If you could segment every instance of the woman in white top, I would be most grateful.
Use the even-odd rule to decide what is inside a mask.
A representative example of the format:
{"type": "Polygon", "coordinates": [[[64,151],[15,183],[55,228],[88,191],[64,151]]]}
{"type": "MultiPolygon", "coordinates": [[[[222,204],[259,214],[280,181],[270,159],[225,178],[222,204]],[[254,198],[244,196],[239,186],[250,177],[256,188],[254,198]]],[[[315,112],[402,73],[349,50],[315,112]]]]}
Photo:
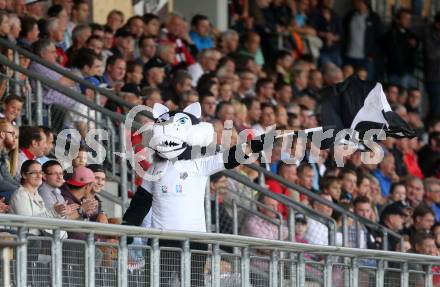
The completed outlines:
{"type": "MultiPolygon", "coordinates": [[[[38,188],[42,183],[42,168],[40,163],[35,160],[28,160],[23,163],[20,170],[21,178],[21,185],[12,195],[10,201],[10,213],[21,215],[37,217],[47,217],[60,218],[60,216],[51,211],[46,208],[43,200],[38,192],[38,188]]],[[[39,230],[30,230],[30,234],[40,235],[39,230]]],[[[51,233],[50,229],[45,231],[51,233]]]]}

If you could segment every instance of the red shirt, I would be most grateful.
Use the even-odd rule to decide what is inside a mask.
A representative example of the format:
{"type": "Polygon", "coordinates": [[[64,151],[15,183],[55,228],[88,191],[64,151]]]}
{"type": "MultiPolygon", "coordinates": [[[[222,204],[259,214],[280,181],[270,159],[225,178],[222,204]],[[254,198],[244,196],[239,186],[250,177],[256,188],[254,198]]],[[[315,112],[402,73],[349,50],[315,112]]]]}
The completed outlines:
{"type": "Polygon", "coordinates": [[[36,159],[35,155],[26,148],[22,148],[20,149],[27,158],[29,160],[34,160],[36,159]]]}
{"type": "Polygon", "coordinates": [[[404,163],[407,169],[408,173],[421,179],[425,178],[422,172],[418,163],[417,156],[416,154],[412,152],[411,153],[407,152],[409,153],[404,153],[403,158],[404,163]]]}

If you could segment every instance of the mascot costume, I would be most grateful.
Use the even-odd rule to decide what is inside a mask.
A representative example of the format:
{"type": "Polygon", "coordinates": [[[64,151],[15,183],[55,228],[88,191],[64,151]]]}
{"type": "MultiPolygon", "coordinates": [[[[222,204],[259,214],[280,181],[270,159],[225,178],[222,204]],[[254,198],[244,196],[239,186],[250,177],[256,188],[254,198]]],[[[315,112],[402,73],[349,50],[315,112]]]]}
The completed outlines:
{"type": "MultiPolygon", "coordinates": [[[[206,186],[209,176],[225,169],[232,169],[240,164],[236,159],[237,145],[226,151],[207,156],[196,153],[214,142],[214,129],[211,123],[200,122],[201,112],[201,107],[199,103],[193,103],[181,112],[170,112],[166,106],[159,104],[155,104],[153,110],[154,123],[152,136],[148,144],[156,153],[156,159],[147,171],[148,176],[156,177],[156,181],[144,177],[143,182],[138,188],[123,218],[123,224],[140,226],[151,208],[151,227],[166,230],[177,230],[206,232],[204,203],[206,186]]],[[[193,262],[192,267],[191,286],[204,286],[204,270],[206,255],[201,254],[204,259],[193,262]]],[[[165,278],[173,278],[178,271],[169,266],[165,258],[161,258],[161,280],[165,278]]],[[[261,135],[259,140],[250,140],[250,148],[252,152],[257,153],[263,150],[264,135],[261,135]]],[[[159,246],[181,247],[180,242],[165,240],[159,240],[159,246]]],[[[195,243],[190,242],[190,250],[207,250],[207,244],[195,243]]]]}
{"type": "MultiPolygon", "coordinates": [[[[214,142],[214,129],[211,123],[200,122],[201,112],[201,107],[198,102],[190,105],[180,112],[170,112],[166,106],[159,104],[155,104],[153,110],[154,123],[152,136],[148,144],[156,153],[156,159],[147,171],[150,176],[158,178],[154,182],[145,178],[137,190],[123,218],[124,224],[129,225],[140,226],[144,218],[151,209],[152,214],[151,221],[151,227],[166,230],[177,230],[206,232],[204,204],[205,189],[209,176],[222,170],[234,168],[240,164],[235,157],[237,146],[232,147],[226,151],[207,156],[194,156],[194,150],[205,148],[214,142]]],[[[263,150],[264,134],[257,139],[250,141],[250,148],[252,152],[257,153],[263,150]]]]}

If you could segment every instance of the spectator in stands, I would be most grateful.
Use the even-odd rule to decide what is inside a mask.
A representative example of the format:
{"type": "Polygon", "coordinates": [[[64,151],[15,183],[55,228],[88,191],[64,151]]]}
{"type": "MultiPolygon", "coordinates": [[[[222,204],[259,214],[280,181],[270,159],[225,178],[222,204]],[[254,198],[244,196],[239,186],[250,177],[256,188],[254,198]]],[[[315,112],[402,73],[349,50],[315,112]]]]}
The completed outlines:
{"type": "Polygon", "coordinates": [[[22,111],[24,100],[20,97],[15,95],[11,95],[4,99],[3,109],[3,113],[0,113],[0,118],[4,119],[13,125],[16,125],[16,119],[20,116],[22,111]]]}
{"type": "Polygon", "coordinates": [[[432,131],[428,137],[428,143],[424,146],[418,151],[418,163],[425,177],[436,176],[439,171],[440,155],[440,132],[436,131],[432,131]]]}
{"type": "Polygon", "coordinates": [[[17,41],[18,44],[24,46],[31,47],[33,43],[37,41],[39,38],[39,34],[40,32],[38,27],[37,20],[31,17],[25,17],[21,19],[21,29],[18,40],[17,41]]]}
{"type": "Polygon", "coordinates": [[[92,189],[95,194],[98,193],[103,190],[106,184],[106,175],[105,170],[103,166],[98,164],[91,164],[86,167],[88,168],[93,171],[93,172],[95,176],[95,181],[92,189]]]}
{"type": "Polygon", "coordinates": [[[411,11],[402,7],[397,13],[396,18],[389,30],[384,37],[384,45],[386,50],[388,77],[389,81],[405,88],[408,88],[414,85],[414,78],[412,75],[415,69],[417,48],[418,46],[418,41],[415,34],[410,30],[412,21],[411,11]]]}
{"type": "Polygon", "coordinates": [[[19,37],[19,35],[21,31],[21,26],[22,26],[20,18],[15,14],[9,14],[8,17],[9,19],[10,31],[8,35],[8,39],[13,43],[16,44],[19,37]]]}
{"type": "Polygon", "coordinates": [[[411,207],[415,208],[423,201],[424,195],[424,188],[422,180],[414,176],[407,176],[405,179],[405,184],[407,192],[406,197],[411,207]]]}
{"type": "Polygon", "coordinates": [[[188,71],[192,78],[193,79],[192,84],[193,86],[197,86],[198,81],[203,74],[214,72],[216,71],[218,63],[221,57],[221,53],[217,50],[213,49],[205,49],[199,53],[197,58],[197,62],[193,64],[188,67],[188,71]]]}
{"type": "MultiPolygon", "coordinates": [[[[95,222],[100,212],[98,208],[100,203],[95,199],[85,199],[86,195],[90,193],[95,181],[95,177],[92,171],[84,166],[79,167],[75,168],[71,179],[65,181],[68,188],[62,189],[62,195],[69,206],[71,204],[76,204],[80,206],[72,216],[72,220],[73,219],[77,220],[88,219],[95,222]]],[[[73,233],[69,234],[69,238],[84,239],[85,235],[83,234],[73,233]]]]}
{"type": "Polygon", "coordinates": [[[314,27],[316,28],[317,34],[321,39],[323,43],[323,45],[320,51],[320,56],[319,60],[321,66],[329,62],[341,67],[342,62],[341,55],[341,41],[342,27],[341,22],[337,14],[332,8],[332,1],[326,0],[320,2],[317,14],[314,20],[314,27]]]}
{"type": "Polygon", "coordinates": [[[76,25],[72,32],[72,44],[71,46],[66,52],[68,58],[68,62],[67,66],[72,67],[70,66],[74,66],[75,57],[76,53],[79,49],[84,48],[86,45],[87,40],[91,35],[91,30],[89,26],[81,24],[81,25],[76,25]]]}
{"type": "Polygon", "coordinates": [[[43,156],[37,158],[37,161],[43,164],[50,159],[48,157],[52,152],[54,148],[54,136],[53,132],[49,127],[43,126],[39,126],[39,127],[44,133],[46,137],[46,147],[44,151],[43,156]]]}
{"type": "Polygon", "coordinates": [[[236,52],[237,49],[239,44],[239,34],[234,30],[227,30],[220,35],[218,47],[222,53],[224,55],[229,56],[236,52]]]}
{"type": "Polygon", "coordinates": [[[438,48],[440,45],[440,12],[437,12],[434,19],[434,23],[427,30],[424,37],[423,43],[424,65],[424,75],[426,83],[426,90],[428,94],[429,98],[429,114],[432,116],[436,116],[440,115],[440,52],[438,48]]]}
{"type": "Polygon", "coordinates": [[[53,214],[57,214],[62,217],[71,218],[75,213],[79,206],[78,204],[72,204],[68,205],[61,194],[61,187],[64,183],[64,173],[63,169],[61,165],[58,161],[54,160],[50,160],[43,164],[42,168],[43,172],[43,181],[42,185],[38,188],[39,194],[43,200],[45,205],[46,209],[51,211],[53,214]]]}
{"type": "Polygon", "coordinates": [[[0,210],[4,210],[4,203],[8,203],[13,192],[19,187],[19,183],[14,179],[15,174],[11,174],[10,169],[10,159],[8,155],[9,151],[7,147],[7,142],[13,141],[16,134],[16,131],[12,125],[4,120],[0,120],[0,182],[1,180],[0,189],[0,210]]]}
{"type": "Polygon", "coordinates": [[[411,246],[415,246],[416,237],[418,233],[424,233],[429,234],[435,222],[434,212],[428,207],[421,205],[415,209],[413,215],[413,225],[406,232],[410,237],[411,246]]]}
{"type": "Polygon", "coordinates": [[[151,108],[153,108],[154,104],[157,103],[163,103],[162,97],[159,89],[157,88],[150,87],[146,87],[141,90],[141,95],[143,102],[143,104],[151,108]]]}
{"type": "Polygon", "coordinates": [[[327,63],[329,64],[325,64],[322,68],[322,72],[323,76],[324,86],[333,85],[342,82],[344,79],[343,73],[341,69],[335,65],[331,63],[327,63]]]}
{"type": "MultiPolygon", "coordinates": [[[[60,218],[61,216],[46,208],[43,200],[38,192],[38,188],[42,183],[42,173],[41,164],[34,160],[28,160],[23,163],[20,172],[22,178],[20,187],[12,194],[10,202],[10,213],[27,216],[38,217],[60,218]]],[[[32,229],[28,232],[35,235],[41,235],[40,230],[32,229]]],[[[50,233],[52,231],[45,231],[50,233]]],[[[62,232],[64,238],[64,232],[62,232]]]]}
{"type": "Polygon", "coordinates": [[[135,60],[143,66],[156,55],[157,49],[157,44],[154,36],[143,36],[138,40],[139,57],[135,60]]]}
{"type": "Polygon", "coordinates": [[[92,35],[87,39],[85,47],[94,51],[97,55],[101,57],[104,63],[107,59],[106,58],[104,59],[103,51],[104,47],[104,43],[101,37],[94,35],[92,35]]]}
{"type": "Polygon", "coordinates": [[[378,168],[373,173],[373,174],[378,180],[380,184],[382,194],[384,197],[388,197],[391,185],[393,182],[397,182],[399,179],[398,175],[396,174],[395,167],[395,161],[394,157],[392,153],[389,153],[385,154],[384,159],[379,163],[378,168]]]}
{"type": "Polygon", "coordinates": [[[122,57],[125,61],[133,60],[135,56],[134,54],[135,50],[135,43],[133,35],[127,30],[125,28],[121,28],[116,31],[115,36],[115,42],[113,48],[109,51],[114,55],[122,57]]]}
{"type": "MultiPolygon", "coordinates": [[[[404,218],[406,215],[404,211],[405,207],[402,202],[395,202],[385,207],[382,212],[381,217],[381,224],[393,231],[398,233],[402,231],[404,226],[404,218]]],[[[388,250],[396,250],[396,246],[398,239],[390,234],[388,234],[388,250]]]]}
{"type": "Polygon", "coordinates": [[[343,23],[344,35],[343,33],[344,45],[343,51],[345,58],[345,63],[351,65],[355,68],[362,67],[368,70],[368,79],[372,80],[376,79],[375,68],[375,63],[374,61],[377,57],[380,49],[379,44],[381,43],[382,31],[382,24],[379,15],[372,11],[369,0],[354,0],[353,3],[354,9],[349,12],[344,18],[343,23]]]}
{"type": "Polygon", "coordinates": [[[7,39],[10,33],[11,28],[10,24],[9,17],[6,11],[2,10],[0,10],[0,37],[6,39],[7,39]]]}
{"type": "Polygon", "coordinates": [[[65,27],[62,31],[62,33],[64,37],[62,41],[60,43],[56,42],[58,47],[65,51],[71,46],[71,35],[66,32],[67,27],[69,18],[67,10],[61,5],[55,4],[57,5],[53,5],[48,9],[47,14],[49,18],[55,18],[59,20],[60,24],[61,27],[65,27]]]}
{"type": "MultiPolygon", "coordinates": [[[[239,74],[240,80],[240,85],[238,91],[239,96],[242,100],[243,99],[247,97],[254,97],[255,95],[254,86],[257,82],[257,78],[255,74],[251,71],[247,69],[244,69],[246,70],[242,70],[239,74]]],[[[249,111],[249,106],[248,109],[249,111]]]]}
{"type": "Polygon", "coordinates": [[[390,192],[389,200],[391,203],[394,202],[402,202],[406,203],[406,195],[407,193],[405,183],[401,181],[394,183],[391,185],[390,192]]]}
{"type": "Polygon", "coordinates": [[[313,184],[314,170],[311,164],[309,163],[304,162],[299,165],[297,169],[298,179],[298,185],[299,185],[309,190],[313,190],[313,184]]]}
{"type": "Polygon", "coordinates": [[[143,73],[144,75],[142,85],[144,87],[162,88],[165,79],[166,73],[165,74],[166,65],[160,58],[156,57],[154,57],[146,63],[143,67],[143,73]]]}
{"type": "Polygon", "coordinates": [[[352,199],[356,192],[357,184],[357,175],[355,171],[351,169],[347,168],[346,168],[341,171],[340,175],[342,191],[341,193],[341,197],[346,198],[348,193],[349,198],[350,196],[352,199]]]}
{"type": "Polygon", "coordinates": [[[295,242],[302,243],[310,243],[304,238],[307,230],[307,219],[304,215],[304,214],[297,212],[295,215],[295,242]]]}
{"type": "Polygon", "coordinates": [[[43,156],[47,148],[47,141],[46,136],[43,130],[38,127],[32,126],[20,126],[19,143],[20,150],[19,157],[19,162],[18,166],[20,170],[22,164],[27,160],[35,160],[39,157],[43,156]]]}
{"type": "Polygon", "coordinates": [[[165,104],[171,110],[176,110],[180,103],[180,99],[182,94],[192,89],[192,79],[190,74],[184,70],[178,70],[174,75],[173,79],[169,88],[163,90],[163,97],[165,104]]]}
{"type": "Polygon", "coordinates": [[[182,39],[182,33],[185,29],[185,24],[184,20],[180,15],[174,14],[170,14],[168,20],[165,25],[165,27],[162,31],[161,40],[172,43],[174,45],[176,53],[175,63],[176,65],[181,64],[184,68],[195,63],[194,59],[192,55],[188,46],[188,40],[192,39],[182,39]]]}
{"type": "MultiPolygon", "coordinates": [[[[327,225],[310,218],[308,220],[308,227],[306,233],[304,237],[310,244],[323,245],[329,245],[329,231],[327,225]]],[[[332,208],[326,205],[315,200],[311,201],[312,208],[318,213],[328,218],[332,216],[333,210],[332,208]]],[[[332,200],[331,196],[324,193],[320,193],[319,196],[323,199],[331,202],[332,200]]]]}
{"type": "Polygon", "coordinates": [[[438,256],[438,251],[437,247],[435,243],[435,239],[431,234],[421,233],[416,236],[415,240],[414,249],[415,253],[427,255],[438,256]]]}
{"type": "Polygon", "coordinates": [[[82,144],[79,148],[77,156],[72,160],[72,167],[75,169],[81,167],[85,167],[87,164],[87,156],[88,156],[86,147],[83,145],[82,144]]]}
{"type": "Polygon", "coordinates": [[[136,45],[138,41],[143,34],[144,25],[143,18],[140,16],[136,15],[131,17],[127,20],[126,27],[126,29],[132,36],[136,42],[136,45]]]}
{"type": "MultiPolygon", "coordinates": [[[[126,71],[125,80],[124,81],[125,85],[133,85],[139,89],[141,82],[143,78],[143,74],[142,65],[134,60],[132,61],[127,62],[127,67],[126,71]]],[[[140,91],[136,93],[139,95],[140,91]]]]}
{"type": "Polygon", "coordinates": [[[125,76],[126,70],[126,62],[123,57],[115,55],[114,55],[107,59],[106,68],[106,70],[103,76],[106,83],[116,91],[120,91],[121,87],[122,89],[123,84],[122,82],[125,76]]]}
{"type": "Polygon", "coordinates": [[[249,57],[255,61],[255,63],[261,67],[263,66],[265,62],[263,54],[260,47],[261,40],[259,35],[255,32],[247,32],[243,37],[241,40],[242,43],[241,48],[238,49],[238,55],[241,57],[249,57]]]}
{"type": "Polygon", "coordinates": [[[328,194],[332,197],[332,201],[335,203],[339,203],[341,196],[342,191],[341,188],[341,181],[338,177],[334,176],[325,176],[321,181],[321,187],[322,191],[326,194],[328,194]]]}
{"type": "Polygon", "coordinates": [[[211,25],[209,19],[205,15],[197,14],[192,17],[191,23],[191,29],[190,36],[193,42],[196,47],[198,52],[200,52],[205,49],[210,49],[214,47],[213,39],[211,38],[210,33],[211,25]]]}
{"type": "Polygon", "coordinates": [[[261,134],[266,132],[267,129],[273,128],[276,123],[275,110],[273,105],[269,103],[263,103],[261,106],[261,115],[258,123],[253,125],[252,128],[256,134],[257,135],[261,134]]]}
{"type": "Polygon", "coordinates": [[[122,11],[114,9],[115,10],[111,10],[108,15],[107,18],[106,26],[110,27],[113,32],[113,33],[123,26],[124,20],[124,15],[122,11]]]}
{"type": "Polygon", "coordinates": [[[71,8],[70,20],[67,26],[67,32],[72,38],[73,34],[73,30],[78,26],[81,25],[85,25],[89,19],[89,5],[87,1],[85,0],[74,0],[73,3],[72,10],[71,8]]]}
{"type": "Polygon", "coordinates": [[[38,21],[44,16],[45,9],[45,5],[44,1],[38,0],[27,0],[26,3],[26,16],[31,17],[32,17],[38,21]]]}
{"type": "MultiPolygon", "coordinates": [[[[379,251],[381,244],[381,239],[375,231],[366,226],[361,223],[360,229],[361,233],[359,239],[359,244],[357,244],[357,229],[356,224],[349,225],[348,237],[349,247],[359,248],[378,249],[379,251]]],[[[369,220],[372,220],[373,213],[372,204],[369,198],[365,196],[359,196],[353,200],[354,213],[359,216],[369,220]]]]}
{"type": "Polygon", "coordinates": [[[160,18],[156,15],[151,13],[147,13],[143,15],[144,27],[143,31],[144,35],[148,37],[152,37],[156,39],[159,35],[160,29],[160,18]]]}
{"type": "MultiPolygon", "coordinates": [[[[49,18],[46,23],[46,27],[48,38],[49,39],[58,45],[60,42],[61,44],[64,39],[64,35],[66,27],[62,25],[65,25],[57,18],[49,18]]],[[[56,46],[57,59],[57,63],[61,65],[62,66],[66,66],[68,59],[66,52],[60,47],[56,46]]]]}
{"type": "Polygon", "coordinates": [[[436,221],[440,221],[440,206],[439,208],[440,202],[440,180],[436,178],[431,177],[424,180],[423,184],[425,193],[424,192],[424,197],[423,201],[420,205],[420,206],[424,206],[430,209],[434,212],[435,218],[436,221]]]}

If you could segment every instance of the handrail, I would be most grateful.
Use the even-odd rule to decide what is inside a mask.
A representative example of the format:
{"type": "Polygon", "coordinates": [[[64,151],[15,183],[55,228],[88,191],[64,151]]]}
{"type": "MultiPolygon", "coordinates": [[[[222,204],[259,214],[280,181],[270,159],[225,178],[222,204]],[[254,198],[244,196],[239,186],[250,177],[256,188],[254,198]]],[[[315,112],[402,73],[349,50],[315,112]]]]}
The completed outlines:
{"type": "Polygon", "coordinates": [[[310,191],[305,188],[294,183],[288,181],[282,177],[267,170],[261,167],[256,164],[250,164],[246,166],[265,175],[279,182],[283,185],[309,197],[316,201],[320,203],[328,206],[332,208],[333,210],[350,217],[356,220],[369,227],[382,232],[385,231],[389,234],[399,239],[403,237],[401,235],[391,230],[384,226],[367,219],[359,216],[355,214],[350,211],[345,209],[338,205],[321,197],[317,194],[310,191]]]}
{"type": "Polygon", "coordinates": [[[226,234],[219,234],[199,232],[181,231],[168,231],[157,229],[150,229],[139,227],[109,224],[105,224],[92,222],[40,217],[35,217],[6,214],[0,214],[0,225],[15,227],[24,227],[29,228],[61,230],[76,232],[82,232],[91,234],[159,238],[164,238],[178,240],[202,241],[206,243],[212,243],[224,245],[245,246],[251,245],[254,248],[265,248],[269,250],[277,249],[292,252],[300,252],[327,254],[333,254],[337,253],[338,256],[383,259],[389,261],[396,261],[400,262],[404,261],[419,262],[426,264],[440,264],[440,257],[427,255],[378,250],[371,250],[331,246],[324,246],[281,241],[226,234]]]}
{"type": "MultiPolygon", "coordinates": [[[[122,106],[132,108],[135,106],[124,101],[114,93],[106,89],[101,88],[93,85],[89,82],[79,77],[73,73],[64,69],[59,66],[49,62],[43,59],[37,55],[10,42],[10,41],[0,38],[0,44],[21,54],[35,62],[40,64],[80,84],[86,87],[95,91],[122,106]]],[[[152,119],[151,113],[146,114],[152,119]]]]}

